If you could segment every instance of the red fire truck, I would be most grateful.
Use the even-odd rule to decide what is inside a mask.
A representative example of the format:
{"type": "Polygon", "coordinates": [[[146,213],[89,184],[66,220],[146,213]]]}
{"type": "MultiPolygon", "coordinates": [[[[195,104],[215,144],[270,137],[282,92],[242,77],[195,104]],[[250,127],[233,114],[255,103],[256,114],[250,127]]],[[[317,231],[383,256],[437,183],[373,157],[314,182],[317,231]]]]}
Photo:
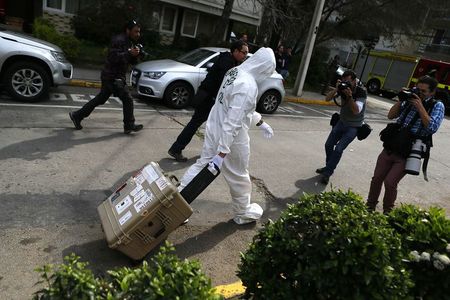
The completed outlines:
{"type": "Polygon", "coordinates": [[[371,51],[366,63],[366,55],[362,55],[354,65],[355,71],[359,77],[364,68],[364,71],[361,77],[362,82],[366,85],[368,92],[375,94],[384,93],[393,96],[399,92],[404,87],[409,87],[414,86],[420,76],[428,75],[433,76],[439,81],[438,90],[435,96],[443,101],[447,111],[450,112],[450,63],[446,62],[427,59],[416,56],[396,53],[385,51],[371,51]]]}

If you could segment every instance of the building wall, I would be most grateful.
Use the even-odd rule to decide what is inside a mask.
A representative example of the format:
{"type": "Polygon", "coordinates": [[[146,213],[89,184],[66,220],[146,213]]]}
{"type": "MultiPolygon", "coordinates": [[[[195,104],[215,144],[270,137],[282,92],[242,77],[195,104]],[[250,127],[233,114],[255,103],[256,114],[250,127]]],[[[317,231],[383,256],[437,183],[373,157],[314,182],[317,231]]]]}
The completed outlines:
{"type": "MultiPolygon", "coordinates": [[[[260,4],[254,1],[242,0],[235,0],[232,13],[230,17],[231,19],[253,25],[260,26],[263,8],[260,4]]],[[[161,0],[161,2],[167,3],[187,8],[212,15],[221,16],[222,12],[225,2],[224,0],[161,0]]]]}
{"type": "Polygon", "coordinates": [[[71,22],[73,15],[68,15],[68,14],[51,11],[44,10],[43,13],[43,18],[49,20],[55,27],[57,31],[63,34],[74,34],[74,31],[72,27],[71,22]]]}

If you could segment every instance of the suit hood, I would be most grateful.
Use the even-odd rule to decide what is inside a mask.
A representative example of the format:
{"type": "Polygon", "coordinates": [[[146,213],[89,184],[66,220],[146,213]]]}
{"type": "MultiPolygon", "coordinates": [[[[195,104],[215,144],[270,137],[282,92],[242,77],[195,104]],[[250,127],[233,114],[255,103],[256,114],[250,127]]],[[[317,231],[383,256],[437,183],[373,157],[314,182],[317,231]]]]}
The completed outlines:
{"type": "Polygon", "coordinates": [[[256,82],[260,82],[271,76],[275,70],[276,64],[274,53],[271,48],[261,48],[249,58],[240,65],[239,68],[245,71],[253,76],[256,82]]]}

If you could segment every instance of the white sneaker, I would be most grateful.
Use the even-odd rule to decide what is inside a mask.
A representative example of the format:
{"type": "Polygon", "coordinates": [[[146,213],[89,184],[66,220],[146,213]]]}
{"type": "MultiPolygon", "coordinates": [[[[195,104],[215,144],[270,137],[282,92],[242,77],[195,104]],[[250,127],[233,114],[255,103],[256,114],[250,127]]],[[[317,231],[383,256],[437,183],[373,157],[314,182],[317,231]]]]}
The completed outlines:
{"type": "Polygon", "coordinates": [[[259,204],[255,203],[251,203],[249,209],[243,214],[239,214],[234,217],[233,220],[236,224],[241,225],[250,223],[260,219],[263,213],[263,210],[259,204]]]}

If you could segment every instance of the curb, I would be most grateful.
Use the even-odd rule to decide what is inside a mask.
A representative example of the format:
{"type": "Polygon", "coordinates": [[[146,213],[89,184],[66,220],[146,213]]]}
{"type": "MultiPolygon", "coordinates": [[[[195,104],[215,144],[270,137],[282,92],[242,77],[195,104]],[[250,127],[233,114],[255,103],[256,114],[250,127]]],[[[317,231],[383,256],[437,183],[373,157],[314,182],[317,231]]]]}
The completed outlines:
{"type": "Polygon", "coordinates": [[[306,99],[298,97],[290,96],[288,96],[284,98],[286,102],[298,103],[305,104],[311,104],[329,106],[336,106],[336,105],[333,101],[329,101],[314,99],[306,99]]]}
{"type": "Polygon", "coordinates": [[[99,82],[89,81],[74,79],[72,79],[69,83],[70,86],[86,87],[93,88],[101,88],[101,83],[99,82]]]}
{"type": "Polygon", "coordinates": [[[216,291],[216,293],[221,295],[226,299],[230,299],[230,298],[242,295],[245,293],[245,287],[243,286],[241,281],[239,281],[234,283],[225,285],[221,285],[214,287],[216,291]]]}

